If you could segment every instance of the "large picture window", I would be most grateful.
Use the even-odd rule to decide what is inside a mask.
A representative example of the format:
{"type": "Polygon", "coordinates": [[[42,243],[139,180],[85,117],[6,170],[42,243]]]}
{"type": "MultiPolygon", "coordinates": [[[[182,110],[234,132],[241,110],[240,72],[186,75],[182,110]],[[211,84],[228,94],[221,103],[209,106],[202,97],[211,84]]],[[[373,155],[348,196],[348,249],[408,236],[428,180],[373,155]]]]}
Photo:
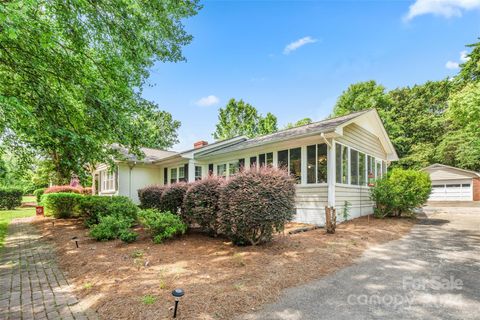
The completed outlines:
{"type": "Polygon", "coordinates": [[[318,145],[313,145],[307,146],[307,184],[322,183],[327,183],[327,148],[326,144],[320,144],[318,145]]]}
{"type": "Polygon", "coordinates": [[[227,168],[227,164],[219,164],[221,165],[217,165],[217,176],[222,177],[226,177],[227,168]]]}

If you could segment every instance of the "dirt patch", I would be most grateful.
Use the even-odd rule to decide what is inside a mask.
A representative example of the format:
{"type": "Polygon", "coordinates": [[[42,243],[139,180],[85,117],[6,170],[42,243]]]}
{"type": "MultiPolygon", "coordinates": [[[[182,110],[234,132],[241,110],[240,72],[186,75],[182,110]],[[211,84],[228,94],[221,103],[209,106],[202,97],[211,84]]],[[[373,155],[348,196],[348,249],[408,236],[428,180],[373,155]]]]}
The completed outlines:
{"type": "MultiPolygon", "coordinates": [[[[57,249],[60,264],[70,282],[74,284],[77,296],[87,302],[104,319],[171,319],[173,302],[171,290],[178,287],[184,289],[186,293],[180,304],[179,319],[230,319],[235,315],[254,310],[263,304],[274,300],[283,289],[316,279],[350,264],[369,246],[397,239],[410,230],[415,221],[404,219],[391,219],[379,220],[363,217],[337,226],[336,234],[328,236],[322,228],[289,236],[287,232],[277,236],[271,244],[254,247],[236,247],[224,239],[210,237],[197,233],[192,233],[156,246],[140,228],[139,241],[128,245],[118,241],[96,242],[88,238],[88,231],[76,220],[55,220],[54,226],[51,219],[38,219],[35,223],[43,232],[44,238],[53,241],[57,249]],[[78,237],[80,246],[77,250],[73,237],[78,237]]],[[[290,224],[289,229],[299,227],[290,224]]]]}

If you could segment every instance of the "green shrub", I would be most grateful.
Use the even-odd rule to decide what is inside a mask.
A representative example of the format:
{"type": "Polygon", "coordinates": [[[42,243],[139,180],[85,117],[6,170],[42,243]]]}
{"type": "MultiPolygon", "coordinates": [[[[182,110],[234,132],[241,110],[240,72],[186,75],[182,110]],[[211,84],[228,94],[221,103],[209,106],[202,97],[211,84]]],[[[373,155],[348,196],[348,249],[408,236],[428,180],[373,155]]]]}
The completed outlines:
{"type": "Polygon", "coordinates": [[[4,209],[11,210],[15,208],[20,206],[22,202],[23,191],[21,189],[17,188],[4,188],[0,187],[0,209],[4,209]]]}
{"type": "Polygon", "coordinates": [[[171,238],[177,235],[184,234],[187,228],[186,224],[183,223],[179,216],[173,214],[169,212],[161,212],[157,210],[153,209],[142,210],[139,214],[140,220],[144,227],[149,230],[153,237],[154,243],[161,243],[163,240],[171,238]]]}
{"type": "Polygon", "coordinates": [[[129,228],[131,227],[133,222],[130,218],[118,215],[107,215],[99,218],[100,222],[92,227],[90,231],[90,236],[98,241],[103,241],[112,240],[117,238],[123,233],[129,232],[129,228]]]}
{"type": "Polygon", "coordinates": [[[257,170],[245,170],[237,174],[233,178],[229,179],[221,190],[219,205],[221,226],[222,231],[236,244],[249,244],[254,245],[271,240],[274,232],[283,231],[285,223],[293,219],[295,211],[295,180],[282,169],[263,167],[257,170]]]}
{"type": "Polygon", "coordinates": [[[188,188],[188,184],[181,182],[170,185],[166,187],[162,194],[160,205],[160,210],[166,212],[170,212],[176,214],[180,214],[183,206],[183,202],[186,192],[188,188]]]}
{"type": "Polygon", "coordinates": [[[48,194],[44,194],[42,198],[42,202],[45,207],[45,212],[47,216],[53,215],[56,218],[69,218],[74,217],[78,215],[78,204],[82,196],[78,194],[72,193],[52,193],[48,194]]]}
{"type": "Polygon", "coordinates": [[[107,196],[86,195],[81,198],[78,206],[80,215],[84,221],[85,225],[88,227],[99,223],[99,218],[104,216],[115,215],[123,216],[135,221],[137,218],[138,208],[129,198],[120,196],[109,197],[107,196]]]}
{"type": "Polygon", "coordinates": [[[375,202],[375,214],[377,217],[394,216],[400,216],[403,214],[412,214],[414,208],[421,206],[427,201],[431,191],[431,181],[428,173],[422,171],[408,170],[397,168],[391,171],[384,177],[376,181],[375,186],[371,188],[370,198],[375,202]]]}
{"type": "Polygon", "coordinates": [[[140,207],[144,209],[161,209],[161,198],[162,194],[166,187],[163,186],[156,185],[152,185],[138,190],[138,194],[140,202],[140,207]]]}
{"type": "Polygon", "coordinates": [[[124,230],[120,232],[119,237],[120,240],[126,243],[131,243],[137,240],[138,235],[136,232],[129,230],[124,230]]]}
{"type": "Polygon", "coordinates": [[[211,177],[194,182],[187,190],[184,201],[184,209],[182,215],[183,220],[189,223],[197,223],[209,233],[214,235],[218,234],[220,230],[219,213],[219,200],[221,188],[226,180],[213,176],[211,177]]]}
{"type": "Polygon", "coordinates": [[[42,199],[42,195],[44,194],[45,188],[39,188],[41,189],[37,189],[33,191],[33,195],[37,198],[36,199],[37,204],[40,204],[42,199]]]}

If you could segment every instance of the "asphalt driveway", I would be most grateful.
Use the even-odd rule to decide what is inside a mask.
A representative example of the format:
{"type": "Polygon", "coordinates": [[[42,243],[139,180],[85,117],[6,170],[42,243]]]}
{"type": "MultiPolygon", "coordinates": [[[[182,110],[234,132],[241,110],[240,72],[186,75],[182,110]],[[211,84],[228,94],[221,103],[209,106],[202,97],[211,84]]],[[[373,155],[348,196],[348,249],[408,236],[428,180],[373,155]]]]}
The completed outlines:
{"type": "Polygon", "coordinates": [[[286,320],[311,319],[480,319],[480,207],[428,207],[426,211],[428,218],[422,220],[413,228],[411,233],[401,239],[367,250],[361,258],[353,265],[312,283],[286,290],[276,303],[266,306],[259,312],[242,316],[240,319],[282,319],[286,320]]]}

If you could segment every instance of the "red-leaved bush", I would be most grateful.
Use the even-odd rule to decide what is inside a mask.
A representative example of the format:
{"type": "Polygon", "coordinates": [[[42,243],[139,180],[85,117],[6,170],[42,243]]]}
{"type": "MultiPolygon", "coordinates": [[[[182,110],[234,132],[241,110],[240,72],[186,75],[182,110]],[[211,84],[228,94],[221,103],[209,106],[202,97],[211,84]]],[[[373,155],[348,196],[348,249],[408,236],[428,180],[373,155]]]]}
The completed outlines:
{"type": "Polygon", "coordinates": [[[295,180],[282,169],[266,167],[254,170],[245,170],[236,174],[233,178],[229,179],[221,190],[219,201],[220,213],[220,220],[222,232],[237,244],[249,244],[254,245],[272,240],[273,233],[283,231],[285,223],[293,219],[295,212],[295,180]]]}
{"type": "Polygon", "coordinates": [[[160,211],[168,211],[174,214],[181,214],[182,209],[183,205],[183,201],[188,187],[187,183],[180,182],[167,186],[163,192],[161,197],[160,204],[160,211]]]}
{"type": "Polygon", "coordinates": [[[84,187],[83,189],[82,187],[81,193],[85,195],[92,195],[93,189],[92,191],[92,187],[84,187]]]}
{"type": "Polygon", "coordinates": [[[207,232],[213,235],[217,235],[220,229],[219,214],[219,201],[221,189],[226,180],[215,176],[211,176],[209,177],[195,182],[191,184],[186,193],[184,200],[182,216],[187,223],[196,223],[202,227],[207,232]]]}
{"type": "Polygon", "coordinates": [[[74,187],[67,185],[63,185],[65,186],[52,186],[46,189],[45,188],[44,194],[55,193],[78,193],[78,194],[82,193],[82,187],[74,187]]]}
{"type": "Polygon", "coordinates": [[[140,207],[144,209],[161,209],[161,198],[162,194],[165,189],[165,186],[155,185],[151,185],[138,190],[138,195],[140,202],[140,207]]]}

